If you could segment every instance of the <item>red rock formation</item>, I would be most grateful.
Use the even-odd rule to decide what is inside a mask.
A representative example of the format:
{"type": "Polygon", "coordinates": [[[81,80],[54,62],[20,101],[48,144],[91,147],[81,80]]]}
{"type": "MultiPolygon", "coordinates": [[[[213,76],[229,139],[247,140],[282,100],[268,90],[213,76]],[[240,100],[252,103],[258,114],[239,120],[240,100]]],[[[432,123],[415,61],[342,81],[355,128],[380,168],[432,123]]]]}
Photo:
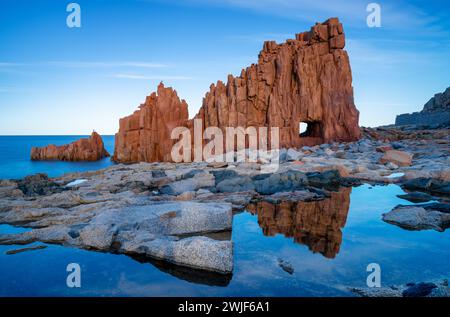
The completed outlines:
{"type": "Polygon", "coordinates": [[[165,88],[162,83],[158,86],[157,93],[153,93],[147,97],[145,103],[140,105],[140,109],[136,111],[131,115],[121,119],[119,131],[116,135],[115,140],[115,149],[113,160],[119,162],[133,162],[144,161],[148,162],[161,161],[171,161],[170,155],[172,146],[176,141],[170,138],[172,129],[178,126],[186,126],[188,122],[188,105],[184,100],[180,100],[176,92],[171,88],[165,88]]]}
{"type": "Polygon", "coordinates": [[[307,245],[311,251],[320,253],[328,258],[333,258],[338,254],[342,240],[342,229],[345,225],[349,209],[351,188],[343,188],[338,192],[332,192],[330,198],[320,201],[307,202],[295,201],[282,201],[276,204],[265,201],[261,201],[247,206],[247,210],[258,216],[258,222],[266,236],[274,236],[277,234],[282,234],[287,237],[293,237],[296,243],[307,245]]]}
{"type": "MultiPolygon", "coordinates": [[[[226,84],[220,81],[210,86],[210,90],[203,99],[203,105],[195,118],[203,121],[203,129],[210,126],[216,126],[223,130],[227,127],[280,127],[280,147],[294,147],[340,141],[355,141],[361,136],[358,124],[359,113],[354,105],[351,70],[347,53],[344,49],[345,41],[342,25],[337,18],[332,18],[321,24],[317,24],[308,32],[297,34],[296,38],[279,45],[273,41],[265,42],[257,63],[243,70],[238,78],[230,75],[226,84]],[[299,129],[300,121],[308,124],[307,130],[300,136],[299,129]]],[[[188,116],[185,102],[180,102],[174,91],[165,90],[160,86],[158,90],[158,96],[154,95],[152,102],[147,101],[140,109],[131,116],[124,119],[126,122],[137,121],[133,126],[121,123],[119,131],[116,136],[116,151],[113,159],[120,162],[170,160],[171,143],[166,140],[167,119],[172,123],[182,123],[186,121],[187,126],[192,127],[192,121],[187,122],[188,116]],[[174,112],[168,119],[162,115],[174,112]],[[156,126],[163,127],[164,132],[159,131],[156,126]],[[161,97],[159,91],[165,91],[165,95],[161,97]],[[167,103],[158,100],[169,98],[167,103]],[[145,115],[141,112],[148,112],[152,115],[145,115]],[[152,119],[161,120],[156,122],[152,119]]]]}
{"type": "Polygon", "coordinates": [[[83,138],[69,144],[60,146],[50,145],[43,147],[33,147],[31,150],[31,160],[50,160],[73,161],[96,161],[106,157],[110,157],[109,153],[105,149],[101,136],[95,132],[93,132],[89,138],[83,138]]]}

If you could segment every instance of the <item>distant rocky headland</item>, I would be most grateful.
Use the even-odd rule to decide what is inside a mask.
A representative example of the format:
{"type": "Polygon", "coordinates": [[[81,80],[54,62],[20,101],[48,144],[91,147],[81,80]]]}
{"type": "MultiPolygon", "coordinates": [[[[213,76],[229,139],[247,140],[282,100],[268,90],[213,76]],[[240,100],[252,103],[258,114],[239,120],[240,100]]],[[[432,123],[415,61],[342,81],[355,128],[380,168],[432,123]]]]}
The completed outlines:
{"type": "Polygon", "coordinates": [[[89,138],[82,138],[72,143],[60,146],[50,145],[43,147],[33,147],[31,150],[31,160],[49,160],[72,161],[96,161],[105,157],[109,157],[110,155],[106,150],[102,139],[100,135],[94,131],[89,138]]]}
{"type": "Polygon", "coordinates": [[[442,93],[438,93],[427,102],[424,106],[423,110],[419,112],[415,112],[410,114],[401,114],[396,117],[395,125],[400,126],[409,125],[435,127],[450,127],[450,86],[442,93]]]}

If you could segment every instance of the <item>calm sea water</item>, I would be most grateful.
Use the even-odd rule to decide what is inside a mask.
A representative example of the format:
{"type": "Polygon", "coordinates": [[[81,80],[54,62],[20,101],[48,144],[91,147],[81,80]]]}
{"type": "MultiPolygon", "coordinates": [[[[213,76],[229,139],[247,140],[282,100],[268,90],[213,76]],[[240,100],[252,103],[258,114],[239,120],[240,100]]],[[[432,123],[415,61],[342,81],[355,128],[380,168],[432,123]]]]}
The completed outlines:
{"type": "MultiPolygon", "coordinates": [[[[48,161],[30,161],[30,151],[33,146],[42,147],[50,144],[61,145],[70,143],[82,137],[89,137],[87,136],[0,136],[0,179],[14,179],[21,178],[28,175],[38,173],[47,173],[49,176],[54,177],[71,172],[94,170],[104,168],[112,164],[109,157],[96,162],[70,162],[48,161]]],[[[114,136],[102,136],[106,150],[112,155],[114,151],[114,136]]]]}
{"type": "MultiPolygon", "coordinates": [[[[0,246],[0,296],[253,296],[351,296],[346,287],[365,286],[368,273],[365,269],[369,263],[378,263],[381,267],[381,285],[387,285],[448,278],[450,271],[450,232],[422,231],[408,231],[381,221],[381,214],[391,210],[395,205],[408,203],[396,197],[403,190],[395,185],[371,187],[364,185],[345,192],[336,201],[325,201],[311,208],[302,203],[294,209],[280,207],[279,213],[272,213],[269,205],[254,215],[245,211],[234,216],[232,235],[234,246],[234,271],[232,275],[224,276],[189,270],[159,262],[147,262],[122,255],[117,255],[51,245],[46,249],[10,255],[5,254],[6,250],[16,249],[22,246],[0,246]],[[81,267],[81,288],[67,288],[66,283],[66,266],[70,263],[78,263],[81,267]],[[279,258],[290,262],[295,271],[291,276],[277,265],[279,258]],[[295,215],[303,220],[299,222],[291,222],[295,215]],[[350,198],[349,206],[341,203],[346,198],[350,198]]],[[[27,230],[0,224],[0,233],[10,233],[27,230]]]]}

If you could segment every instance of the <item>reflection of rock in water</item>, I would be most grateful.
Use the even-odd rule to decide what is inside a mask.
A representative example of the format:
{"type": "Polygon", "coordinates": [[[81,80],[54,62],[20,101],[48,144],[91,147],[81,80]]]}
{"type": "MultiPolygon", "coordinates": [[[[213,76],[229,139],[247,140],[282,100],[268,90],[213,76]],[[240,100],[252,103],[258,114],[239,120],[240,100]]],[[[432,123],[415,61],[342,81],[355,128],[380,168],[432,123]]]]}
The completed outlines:
{"type": "Polygon", "coordinates": [[[276,204],[265,201],[261,201],[247,206],[247,210],[258,216],[258,222],[265,236],[273,236],[280,233],[288,237],[293,237],[295,242],[307,245],[314,253],[319,252],[327,258],[334,258],[339,251],[342,240],[342,233],[341,229],[345,225],[349,208],[351,188],[343,188],[337,192],[332,192],[331,197],[324,200],[309,202],[284,200],[276,204]]]}
{"type": "Polygon", "coordinates": [[[166,261],[159,260],[150,258],[140,255],[128,255],[133,259],[141,263],[150,263],[162,272],[167,273],[179,279],[187,281],[193,283],[206,285],[211,286],[227,287],[232,278],[232,274],[222,274],[203,270],[193,269],[186,267],[173,264],[166,261]]]}

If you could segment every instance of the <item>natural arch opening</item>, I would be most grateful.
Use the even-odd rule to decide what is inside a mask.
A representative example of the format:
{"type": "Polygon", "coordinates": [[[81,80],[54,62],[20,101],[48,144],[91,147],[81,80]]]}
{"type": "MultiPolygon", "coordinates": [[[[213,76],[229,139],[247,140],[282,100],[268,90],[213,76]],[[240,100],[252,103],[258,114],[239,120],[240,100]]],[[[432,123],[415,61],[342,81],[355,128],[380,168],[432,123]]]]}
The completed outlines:
{"type": "Polygon", "coordinates": [[[322,126],[321,122],[315,121],[303,121],[299,123],[299,133],[300,137],[322,137],[322,126]]]}

